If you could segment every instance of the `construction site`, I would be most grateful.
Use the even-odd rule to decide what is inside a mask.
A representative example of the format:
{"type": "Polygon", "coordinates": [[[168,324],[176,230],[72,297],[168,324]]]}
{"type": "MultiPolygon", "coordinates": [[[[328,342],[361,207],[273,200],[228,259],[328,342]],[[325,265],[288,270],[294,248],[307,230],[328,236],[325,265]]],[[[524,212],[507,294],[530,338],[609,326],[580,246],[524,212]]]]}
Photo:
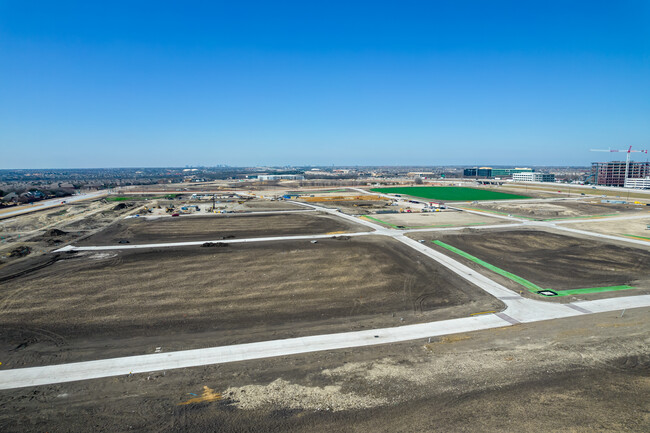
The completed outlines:
{"type": "Polygon", "coordinates": [[[128,189],[86,196],[38,208],[0,213],[0,408],[0,428],[4,431],[124,431],[128,430],[295,431],[343,430],[352,424],[358,432],[434,430],[443,419],[446,431],[465,431],[480,421],[487,431],[535,431],[541,422],[551,430],[645,431],[649,421],[646,407],[650,361],[650,195],[623,203],[588,187],[570,197],[544,188],[450,185],[420,186],[389,191],[373,187],[238,189],[216,184],[190,190],[183,184],[160,191],[128,189]]]}

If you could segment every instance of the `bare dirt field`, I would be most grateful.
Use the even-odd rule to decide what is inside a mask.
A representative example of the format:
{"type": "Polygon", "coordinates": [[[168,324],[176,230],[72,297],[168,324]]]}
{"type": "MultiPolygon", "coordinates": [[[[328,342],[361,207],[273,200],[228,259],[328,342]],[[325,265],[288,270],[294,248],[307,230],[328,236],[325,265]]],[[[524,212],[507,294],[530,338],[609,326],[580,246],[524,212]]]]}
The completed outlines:
{"type": "Polygon", "coordinates": [[[607,221],[603,221],[595,220],[587,222],[564,224],[565,227],[591,231],[599,233],[614,235],[633,238],[650,240],[650,229],[647,227],[650,226],[650,213],[647,218],[631,219],[623,219],[607,221]]]}
{"type": "Polygon", "coordinates": [[[75,240],[107,227],[115,220],[138,210],[141,206],[134,204],[126,203],[107,203],[103,199],[90,202],[83,202],[66,205],[49,210],[22,215],[0,221],[0,268],[23,258],[12,257],[11,253],[13,249],[27,247],[31,249],[30,256],[47,253],[75,240]]]}
{"type": "Polygon", "coordinates": [[[340,211],[350,215],[362,215],[368,213],[373,213],[378,210],[394,209],[396,208],[389,205],[390,201],[378,200],[344,200],[340,201],[329,201],[312,203],[316,205],[332,209],[340,209],[340,211]]]}
{"type": "Polygon", "coordinates": [[[557,184],[548,186],[536,184],[530,184],[526,185],[522,183],[518,184],[506,184],[501,187],[516,193],[530,195],[531,192],[540,196],[553,197],[575,197],[581,194],[585,194],[586,196],[600,199],[603,195],[610,199],[639,199],[646,202],[650,199],[650,194],[642,190],[625,189],[611,190],[599,186],[594,188],[586,188],[567,185],[561,185],[557,184]]]}
{"type": "Polygon", "coordinates": [[[31,262],[32,271],[23,263],[23,274],[13,278],[4,278],[0,292],[0,358],[4,367],[10,367],[153,352],[154,347],[163,346],[169,350],[231,344],[407,324],[467,316],[472,313],[503,308],[501,303],[434,262],[391,238],[370,237],[320,240],[315,245],[308,241],[246,244],[232,244],[227,247],[188,247],[180,249],[134,250],[61,254],[59,261],[39,269],[40,262],[31,262]]]}
{"type": "Polygon", "coordinates": [[[268,211],[279,210],[292,210],[305,209],[305,207],[297,204],[292,203],[282,200],[278,201],[262,200],[250,200],[245,202],[241,205],[245,210],[254,211],[263,211],[270,210],[268,211]]]}
{"type": "MultiPolygon", "coordinates": [[[[225,199],[215,200],[215,210],[224,210],[234,212],[251,212],[306,209],[306,207],[283,200],[257,199],[244,200],[235,198],[230,199],[225,199]]],[[[178,208],[184,205],[193,204],[199,205],[203,210],[207,210],[212,207],[212,200],[192,199],[188,196],[181,196],[181,199],[171,200],[157,200],[156,203],[164,206],[168,205],[172,205],[178,208]]]]}
{"type": "Polygon", "coordinates": [[[616,204],[606,204],[595,201],[585,201],[564,200],[560,201],[538,202],[521,203],[517,202],[474,204],[468,207],[481,210],[494,211],[507,214],[526,217],[537,220],[547,220],[577,217],[585,217],[599,215],[609,215],[613,216],[648,211],[645,207],[632,205],[616,204]]]}
{"type": "MultiPolygon", "coordinates": [[[[469,230],[462,233],[439,232],[414,234],[410,237],[428,240],[425,244],[442,252],[484,273],[510,288],[528,293],[523,287],[474,263],[428,241],[432,239],[440,240],[491,264],[532,282],[545,289],[561,290],[624,285],[630,285],[638,289],[587,295],[581,293],[580,298],[623,296],[650,293],[650,252],[641,248],[628,247],[585,238],[570,236],[548,231],[525,229],[501,230],[496,229],[487,231],[469,230]]],[[[571,296],[561,298],[566,302],[576,299],[571,296]]]]}
{"type": "Polygon", "coordinates": [[[233,238],[246,238],[289,235],[324,234],[336,232],[355,232],[368,231],[367,227],[322,213],[310,212],[304,213],[269,214],[260,215],[228,214],[196,215],[175,217],[145,218],[133,218],[120,221],[106,229],[77,243],[76,245],[114,245],[122,241],[138,244],[191,241],[206,241],[233,238]]]}
{"type": "Polygon", "coordinates": [[[97,212],[110,212],[114,206],[110,204],[97,200],[99,201],[77,203],[14,217],[0,221],[0,238],[4,243],[16,240],[30,235],[37,234],[36,232],[52,227],[59,227],[84,218],[97,212]]]}
{"type": "Polygon", "coordinates": [[[528,432],[647,432],[650,422],[646,401],[650,391],[650,308],[619,311],[448,336],[430,341],[419,341],[283,357],[21,389],[0,392],[0,430],[5,432],[46,431],[96,432],[135,431],[294,432],[353,431],[358,433],[435,431],[528,432]]]}
{"type": "Polygon", "coordinates": [[[453,227],[455,226],[482,225],[490,225],[510,222],[503,219],[463,212],[455,211],[440,211],[442,212],[420,213],[375,214],[369,216],[387,223],[386,226],[395,227],[401,226],[407,228],[453,227]]]}

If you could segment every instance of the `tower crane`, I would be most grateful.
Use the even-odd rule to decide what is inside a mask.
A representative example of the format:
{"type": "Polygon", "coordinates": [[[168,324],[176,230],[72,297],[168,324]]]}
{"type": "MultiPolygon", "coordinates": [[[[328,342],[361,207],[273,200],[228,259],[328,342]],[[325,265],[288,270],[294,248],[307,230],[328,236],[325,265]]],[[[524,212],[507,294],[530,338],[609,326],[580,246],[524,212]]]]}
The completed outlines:
{"type": "Polygon", "coordinates": [[[591,151],[600,152],[624,152],[627,154],[626,157],[626,164],[625,179],[629,178],[628,177],[630,160],[630,154],[633,153],[643,153],[648,154],[648,150],[632,150],[632,146],[630,146],[627,150],[607,149],[608,150],[602,149],[590,149],[591,151]]]}

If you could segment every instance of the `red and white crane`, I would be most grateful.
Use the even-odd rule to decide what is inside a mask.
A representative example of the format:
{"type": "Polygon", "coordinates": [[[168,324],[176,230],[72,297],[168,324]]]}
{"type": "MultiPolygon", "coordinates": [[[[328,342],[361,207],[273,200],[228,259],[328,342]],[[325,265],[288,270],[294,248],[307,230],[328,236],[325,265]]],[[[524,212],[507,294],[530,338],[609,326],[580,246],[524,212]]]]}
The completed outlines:
{"type": "Polygon", "coordinates": [[[591,149],[591,151],[604,152],[623,152],[627,153],[626,160],[626,164],[625,179],[629,178],[628,177],[629,170],[630,156],[631,153],[644,153],[648,154],[648,150],[632,150],[632,146],[630,146],[627,150],[607,149],[608,150],[600,149],[591,149]]]}

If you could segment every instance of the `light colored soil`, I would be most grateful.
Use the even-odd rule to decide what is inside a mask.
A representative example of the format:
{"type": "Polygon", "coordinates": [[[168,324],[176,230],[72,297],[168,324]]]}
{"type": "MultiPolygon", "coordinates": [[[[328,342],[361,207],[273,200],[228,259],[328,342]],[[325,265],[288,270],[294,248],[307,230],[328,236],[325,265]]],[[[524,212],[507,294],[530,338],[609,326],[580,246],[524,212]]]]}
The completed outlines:
{"type": "Polygon", "coordinates": [[[42,431],[192,431],[239,432],[264,431],[290,432],[353,431],[358,433],[431,431],[532,432],[647,432],[650,421],[647,409],[647,397],[650,393],[650,309],[646,308],[570,318],[469,333],[445,338],[308,354],[53,385],[0,392],[0,428],[5,432],[42,431]]]}
{"type": "Polygon", "coordinates": [[[389,399],[356,394],[342,391],[342,385],[332,385],[323,387],[294,384],[280,378],[267,385],[251,385],[229,388],[222,393],[223,397],[232,401],[235,407],[246,410],[259,409],[270,409],[279,408],[295,410],[318,410],[337,411],[368,408],[386,405],[389,399]]]}
{"type": "Polygon", "coordinates": [[[379,201],[371,200],[373,201],[366,200],[368,201],[338,201],[314,203],[316,205],[332,209],[338,209],[342,212],[350,215],[359,216],[357,215],[372,214],[378,210],[385,210],[389,209],[392,210],[396,208],[389,206],[389,201],[379,201]]]}
{"type": "Polygon", "coordinates": [[[647,218],[637,219],[602,221],[595,220],[588,222],[565,224],[563,225],[569,228],[573,228],[606,234],[622,236],[629,235],[644,237],[650,239],[650,229],[647,228],[650,224],[650,214],[647,218]]]}
{"type": "Polygon", "coordinates": [[[115,204],[94,201],[58,207],[53,209],[36,212],[0,221],[0,232],[5,239],[16,239],[19,235],[23,237],[30,235],[37,231],[56,226],[61,226],[78,220],[98,211],[108,211],[113,208],[115,204]]]}
{"type": "Polygon", "coordinates": [[[394,225],[400,225],[415,228],[421,227],[444,226],[487,225],[506,223],[510,221],[502,219],[478,215],[466,212],[450,211],[441,211],[443,212],[421,213],[376,214],[371,216],[394,225]]]}
{"type": "Polygon", "coordinates": [[[33,252],[26,258],[32,258],[41,254],[45,254],[76,240],[108,226],[116,220],[141,209],[141,204],[130,204],[123,208],[116,209],[117,204],[111,202],[107,203],[102,200],[96,200],[65,205],[52,209],[18,216],[0,221],[0,269],[11,264],[27,259],[10,257],[10,251],[19,246],[29,246],[33,252]],[[55,235],[50,230],[55,230],[55,235]]]}
{"type": "Polygon", "coordinates": [[[561,201],[537,202],[520,202],[512,201],[501,203],[481,203],[467,206],[479,209],[491,210],[508,214],[525,216],[537,219],[572,218],[593,216],[594,215],[620,215],[646,211],[639,206],[629,205],[601,203],[593,200],[587,201],[563,200],[561,201]]]}

